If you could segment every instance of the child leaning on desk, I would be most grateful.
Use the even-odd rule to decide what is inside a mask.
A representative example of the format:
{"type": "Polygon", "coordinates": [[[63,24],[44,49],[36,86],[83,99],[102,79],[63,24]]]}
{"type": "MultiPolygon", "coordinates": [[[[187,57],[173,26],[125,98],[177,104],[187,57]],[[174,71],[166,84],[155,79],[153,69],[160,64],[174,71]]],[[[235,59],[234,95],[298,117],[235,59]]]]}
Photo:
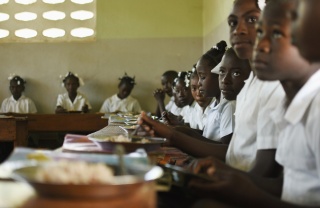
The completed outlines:
{"type": "Polygon", "coordinates": [[[77,76],[77,74],[73,74],[72,72],[68,72],[68,73],[63,79],[63,85],[66,89],[68,93],[60,94],[58,95],[57,102],[56,107],[57,105],[55,112],[58,113],[65,113],[79,111],[79,112],[88,113],[91,108],[91,106],[87,98],[81,93],[77,91],[80,86],[80,85],[84,85],[82,79],[77,76]]]}
{"type": "Polygon", "coordinates": [[[8,79],[10,80],[10,84],[9,88],[12,95],[4,100],[2,103],[1,108],[1,113],[36,113],[37,111],[36,107],[33,101],[29,98],[23,95],[25,88],[26,81],[22,78],[19,76],[15,75],[11,75],[8,79]]]}

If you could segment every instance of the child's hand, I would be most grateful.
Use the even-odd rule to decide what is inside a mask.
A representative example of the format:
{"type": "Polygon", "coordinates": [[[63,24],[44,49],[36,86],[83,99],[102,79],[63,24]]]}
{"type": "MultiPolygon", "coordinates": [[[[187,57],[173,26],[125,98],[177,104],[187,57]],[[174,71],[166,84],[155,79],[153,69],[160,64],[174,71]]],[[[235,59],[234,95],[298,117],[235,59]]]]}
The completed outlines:
{"type": "Polygon", "coordinates": [[[85,104],[82,108],[82,112],[84,113],[88,113],[89,109],[87,104],[85,104]]]}
{"type": "Polygon", "coordinates": [[[184,122],[181,116],[177,116],[169,112],[165,111],[163,113],[162,111],[163,120],[165,124],[170,125],[183,125],[184,123],[184,122]]]}
{"type": "Polygon", "coordinates": [[[57,109],[56,107],[55,113],[59,114],[60,113],[67,113],[67,110],[65,109],[61,106],[57,106],[57,109]]]}
{"type": "Polygon", "coordinates": [[[159,136],[163,137],[168,139],[171,138],[174,130],[172,128],[161,123],[152,119],[153,118],[148,117],[146,113],[144,112],[142,112],[138,120],[138,124],[142,126],[146,132],[150,133],[149,134],[154,136],[156,134],[159,136]]]}
{"type": "Polygon", "coordinates": [[[194,179],[190,181],[188,185],[190,189],[191,189],[197,194],[202,197],[207,198],[217,198],[220,200],[231,201],[239,206],[241,205],[245,207],[254,207],[253,204],[255,203],[254,200],[259,200],[259,196],[264,194],[247,176],[242,173],[238,171],[215,171],[214,175],[209,178],[212,180],[204,180],[194,179]]]}
{"type": "Polygon", "coordinates": [[[219,160],[212,157],[207,157],[209,158],[200,159],[193,161],[189,166],[190,171],[197,174],[201,173],[202,174],[206,174],[210,176],[214,175],[214,174],[217,170],[222,171],[233,171],[234,169],[224,163],[219,160]]]}
{"type": "Polygon", "coordinates": [[[157,101],[164,101],[165,97],[165,92],[161,89],[156,89],[153,93],[154,96],[157,101]]]}

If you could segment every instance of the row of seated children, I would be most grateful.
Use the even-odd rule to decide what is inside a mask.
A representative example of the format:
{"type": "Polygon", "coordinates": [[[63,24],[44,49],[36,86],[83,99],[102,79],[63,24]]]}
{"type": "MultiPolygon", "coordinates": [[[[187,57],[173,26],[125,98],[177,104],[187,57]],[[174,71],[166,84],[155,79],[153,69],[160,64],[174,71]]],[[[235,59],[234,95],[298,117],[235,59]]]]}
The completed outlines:
{"type": "MultiPolygon", "coordinates": [[[[88,113],[91,108],[91,106],[88,100],[85,95],[78,91],[78,89],[83,83],[82,79],[75,74],[70,72],[63,78],[63,85],[67,92],[63,94],[59,94],[57,100],[56,108],[55,113],[67,113],[73,111],[88,113]]],[[[122,77],[118,79],[120,79],[118,86],[118,93],[109,98],[105,100],[100,110],[101,113],[120,112],[140,112],[141,108],[139,102],[134,98],[130,94],[135,84],[135,79],[126,74],[122,77]]],[[[26,81],[19,76],[14,75],[9,77],[10,84],[9,88],[12,95],[11,97],[7,98],[2,102],[1,109],[1,113],[36,113],[37,109],[33,101],[29,98],[23,95],[25,88],[26,81]]]]}
{"type": "Polygon", "coordinates": [[[232,48],[226,50],[226,45],[225,41],[221,41],[216,47],[211,49],[201,57],[192,72],[187,72],[179,73],[177,78],[175,78],[172,85],[174,101],[180,110],[178,112],[176,108],[168,109],[169,112],[163,112],[165,123],[171,125],[183,125],[185,124],[194,129],[204,130],[201,132],[191,131],[186,128],[180,128],[181,131],[186,131],[194,137],[202,138],[206,138],[216,142],[229,143],[234,129],[234,115],[237,95],[241,90],[244,85],[244,80],[248,78],[250,70],[249,62],[238,58],[232,48]],[[215,69],[211,70],[221,59],[223,61],[215,69]]]}
{"type": "MultiPolygon", "coordinates": [[[[260,1],[254,0],[236,0],[228,19],[230,30],[230,40],[238,58],[251,61],[253,69],[242,90],[238,96],[235,115],[235,127],[231,142],[229,146],[207,142],[179,132],[151,119],[142,112],[139,123],[150,126],[144,130],[169,138],[172,144],[191,154],[201,157],[212,156],[214,157],[199,160],[192,164],[191,169],[195,173],[206,174],[211,180],[192,180],[189,185],[203,200],[195,206],[198,207],[320,207],[320,131],[319,102],[320,86],[319,82],[320,74],[319,68],[320,54],[318,49],[320,30],[314,26],[319,18],[320,1],[314,0],[269,0],[261,16],[260,1]],[[292,21],[296,22],[295,27],[291,27],[292,21]]],[[[220,69],[224,66],[222,61],[220,69]]]]}

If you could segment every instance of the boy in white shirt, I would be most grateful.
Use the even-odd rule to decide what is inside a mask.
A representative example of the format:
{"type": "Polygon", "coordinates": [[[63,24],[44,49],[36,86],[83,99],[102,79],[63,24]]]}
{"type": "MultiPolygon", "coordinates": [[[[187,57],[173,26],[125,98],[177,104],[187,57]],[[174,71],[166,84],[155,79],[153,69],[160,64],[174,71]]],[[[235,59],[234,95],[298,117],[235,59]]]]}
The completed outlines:
{"type": "Polygon", "coordinates": [[[157,104],[156,115],[159,117],[161,117],[161,113],[165,111],[171,112],[171,111],[175,104],[174,103],[174,98],[172,89],[173,85],[174,79],[177,78],[178,74],[176,71],[170,70],[164,73],[161,78],[162,89],[156,89],[153,94],[156,100],[157,100],[157,104]],[[165,106],[164,103],[165,95],[169,96],[170,98],[169,102],[165,106]]]}
{"type": "Polygon", "coordinates": [[[37,111],[36,107],[34,103],[31,99],[27,97],[22,94],[25,89],[25,87],[26,81],[19,76],[12,76],[14,77],[9,77],[10,83],[10,84],[9,88],[12,95],[11,97],[5,99],[2,103],[1,108],[1,112],[4,113],[26,113],[24,114],[31,113],[36,113],[37,111]]]}

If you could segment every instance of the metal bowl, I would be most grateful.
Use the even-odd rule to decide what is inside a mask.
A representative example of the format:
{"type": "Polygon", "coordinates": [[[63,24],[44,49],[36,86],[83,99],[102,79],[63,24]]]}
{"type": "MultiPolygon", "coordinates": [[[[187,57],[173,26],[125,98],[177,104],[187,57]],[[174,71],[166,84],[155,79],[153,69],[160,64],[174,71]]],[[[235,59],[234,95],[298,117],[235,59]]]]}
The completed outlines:
{"type": "Polygon", "coordinates": [[[56,184],[39,182],[35,180],[35,174],[37,170],[41,165],[34,166],[30,166],[17,169],[13,172],[12,177],[17,180],[26,182],[30,184],[35,190],[37,194],[43,197],[56,198],[100,199],[102,198],[106,199],[112,197],[125,197],[125,196],[133,193],[143,187],[145,183],[149,183],[161,177],[163,173],[162,169],[156,166],[140,165],[140,164],[133,167],[127,167],[129,175],[125,175],[121,176],[116,174],[115,178],[113,182],[109,184],[76,185],[68,184],[56,184]]]}

